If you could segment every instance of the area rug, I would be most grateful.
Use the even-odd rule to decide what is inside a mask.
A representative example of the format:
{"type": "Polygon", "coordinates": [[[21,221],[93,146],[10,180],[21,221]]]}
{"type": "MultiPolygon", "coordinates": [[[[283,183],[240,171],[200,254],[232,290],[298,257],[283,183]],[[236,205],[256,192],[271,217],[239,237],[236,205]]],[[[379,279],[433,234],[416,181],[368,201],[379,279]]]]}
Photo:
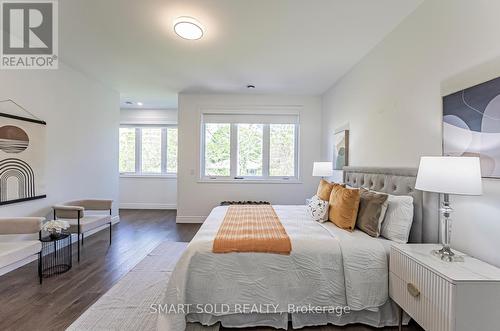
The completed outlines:
{"type": "MultiPolygon", "coordinates": [[[[160,303],[164,296],[168,280],[178,260],[187,246],[187,243],[173,242],[163,242],[150,253],[106,293],[74,322],[67,330],[78,331],[90,331],[131,330],[151,331],[156,330],[157,319],[158,315],[150,312],[150,305],[160,303]]],[[[344,327],[327,326],[316,328],[304,328],[303,331],[309,330],[322,331],[344,330],[357,331],[384,330],[394,330],[390,328],[377,329],[361,325],[353,325],[344,327]]],[[[200,324],[188,323],[186,331],[219,331],[219,325],[205,327],[200,324]]],[[[413,326],[404,330],[423,331],[417,326],[413,326]]],[[[252,329],[256,331],[272,330],[268,328],[262,329],[252,329]]]]}
{"type": "MultiPolygon", "coordinates": [[[[172,242],[163,242],[150,253],[73,323],[67,330],[79,331],[96,330],[138,330],[149,331],[156,330],[157,314],[150,313],[150,305],[160,303],[165,293],[167,282],[178,260],[186,247],[188,243],[172,242]]],[[[218,331],[219,326],[207,327],[190,323],[186,330],[218,331]]]]}

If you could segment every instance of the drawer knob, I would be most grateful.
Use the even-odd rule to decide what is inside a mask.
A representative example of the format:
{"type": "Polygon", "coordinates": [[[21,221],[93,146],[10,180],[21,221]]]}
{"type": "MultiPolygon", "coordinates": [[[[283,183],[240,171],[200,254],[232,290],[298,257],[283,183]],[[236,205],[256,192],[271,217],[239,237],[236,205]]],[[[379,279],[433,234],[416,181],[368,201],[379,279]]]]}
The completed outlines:
{"type": "Polygon", "coordinates": [[[419,289],[413,284],[412,283],[408,283],[407,285],[407,289],[411,296],[416,297],[414,298],[419,297],[420,293],[419,289]]]}

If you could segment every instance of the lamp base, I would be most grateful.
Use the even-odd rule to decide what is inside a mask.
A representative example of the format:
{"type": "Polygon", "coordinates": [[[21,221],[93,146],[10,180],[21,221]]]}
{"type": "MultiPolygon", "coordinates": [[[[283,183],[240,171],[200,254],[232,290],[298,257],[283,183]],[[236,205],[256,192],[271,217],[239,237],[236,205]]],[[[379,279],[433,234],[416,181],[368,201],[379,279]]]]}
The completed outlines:
{"type": "Polygon", "coordinates": [[[451,230],[451,221],[450,216],[453,210],[450,206],[449,194],[444,194],[443,202],[443,206],[440,210],[442,214],[444,223],[444,232],[442,236],[442,241],[443,247],[439,250],[433,250],[432,253],[435,256],[446,262],[463,262],[464,260],[463,256],[458,256],[452,251],[450,246],[451,230]]]}
{"type": "Polygon", "coordinates": [[[433,250],[432,253],[435,256],[446,262],[463,262],[464,260],[463,256],[458,256],[453,252],[449,246],[444,246],[439,250],[433,250]]]}

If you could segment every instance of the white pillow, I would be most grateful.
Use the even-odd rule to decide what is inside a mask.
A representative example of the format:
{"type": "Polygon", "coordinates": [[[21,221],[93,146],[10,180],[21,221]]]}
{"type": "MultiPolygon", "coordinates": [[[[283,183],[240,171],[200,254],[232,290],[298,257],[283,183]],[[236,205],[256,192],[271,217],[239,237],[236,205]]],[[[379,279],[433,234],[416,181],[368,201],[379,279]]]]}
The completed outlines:
{"type": "Polygon", "coordinates": [[[310,200],[308,206],[307,204],[309,214],[314,221],[320,222],[322,223],[328,220],[328,217],[329,205],[328,201],[321,200],[317,195],[314,195],[310,200]]]}
{"type": "Polygon", "coordinates": [[[381,236],[393,241],[400,243],[407,243],[409,236],[413,220],[414,207],[413,206],[413,197],[409,196],[397,196],[388,194],[388,207],[381,228],[381,236]]]}

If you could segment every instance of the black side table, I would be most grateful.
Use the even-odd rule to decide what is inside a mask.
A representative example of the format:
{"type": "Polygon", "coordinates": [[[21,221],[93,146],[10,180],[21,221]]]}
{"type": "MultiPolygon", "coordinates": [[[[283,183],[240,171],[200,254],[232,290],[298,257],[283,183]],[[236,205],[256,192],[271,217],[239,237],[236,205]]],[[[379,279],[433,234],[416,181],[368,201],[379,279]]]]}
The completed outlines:
{"type": "Polygon", "coordinates": [[[39,258],[39,269],[40,283],[42,283],[42,278],[47,278],[56,275],[64,273],[71,269],[72,265],[72,241],[70,233],[61,233],[59,237],[52,237],[50,236],[42,237],[40,232],[40,240],[42,244],[42,249],[39,258]]]}

